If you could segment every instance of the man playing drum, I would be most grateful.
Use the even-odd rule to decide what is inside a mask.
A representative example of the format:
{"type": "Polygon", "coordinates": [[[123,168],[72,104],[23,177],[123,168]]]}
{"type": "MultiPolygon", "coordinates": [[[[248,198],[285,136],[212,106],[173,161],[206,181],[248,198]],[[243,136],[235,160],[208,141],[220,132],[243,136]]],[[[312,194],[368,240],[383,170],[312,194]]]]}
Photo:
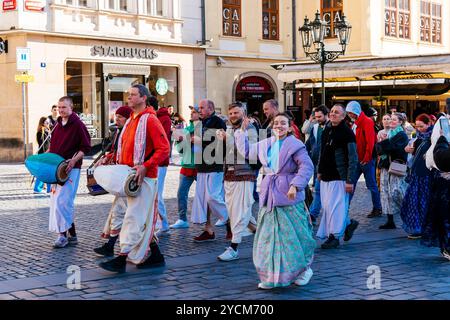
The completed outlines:
{"type": "Polygon", "coordinates": [[[91,149],[89,132],[84,124],[73,110],[73,101],[69,96],[59,98],[58,109],[60,116],[57,120],[51,139],[49,152],[54,153],[59,155],[68,161],[66,172],[70,177],[64,185],[53,185],[50,200],[49,230],[60,234],[54,244],[54,248],[61,248],[65,247],[69,244],[75,245],[77,242],[74,220],[74,202],[80,177],[80,170],[84,155],[91,149]]]}
{"type": "MultiPolygon", "coordinates": [[[[126,197],[120,197],[116,196],[114,200],[102,233],[101,237],[109,241],[100,247],[94,248],[94,250],[97,254],[105,256],[114,256],[114,246],[121,230],[123,219],[126,209],[126,197]]],[[[116,164],[116,155],[120,134],[126,122],[130,116],[133,110],[127,106],[122,106],[115,111],[115,122],[117,126],[117,129],[112,140],[111,148],[107,154],[98,161],[98,165],[107,164],[116,164]]]]}
{"type": "Polygon", "coordinates": [[[125,272],[127,260],[138,265],[137,268],[146,268],[164,265],[164,259],[153,236],[157,217],[155,213],[155,201],[157,190],[157,179],[158,165],[166,158],[169,151],[169,143],[165,133],[153,110],[146,108],[146,101],[151,96],[145,85],[137,84],[129,88],[128,105],[133,109],[133,113],[125,125],[119,140],[116,159],[118,164],[127,165],[137,171],[135,181],[141,186],[139,194],[135,197],[127,197],[127,207],[120,235],[120,254],[112,260],[100,263],[100,267],[111,272],[125,272]],[[143,261],[147,254],[150,246],[151,252],[147,259],[143,261]]]}

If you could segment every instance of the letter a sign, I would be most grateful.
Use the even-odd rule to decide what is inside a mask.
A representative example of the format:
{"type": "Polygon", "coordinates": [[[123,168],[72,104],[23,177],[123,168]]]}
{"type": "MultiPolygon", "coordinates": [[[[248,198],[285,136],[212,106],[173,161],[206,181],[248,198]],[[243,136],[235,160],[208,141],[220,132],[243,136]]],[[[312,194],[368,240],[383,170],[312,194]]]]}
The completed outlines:
{"type": "Polygon", "coordinates": [[[30,53],[31,52],[30,48],[18,47],[17,46],[16,51],[17,71],[29,71],[31,70],[31,66],[30,53]]]}

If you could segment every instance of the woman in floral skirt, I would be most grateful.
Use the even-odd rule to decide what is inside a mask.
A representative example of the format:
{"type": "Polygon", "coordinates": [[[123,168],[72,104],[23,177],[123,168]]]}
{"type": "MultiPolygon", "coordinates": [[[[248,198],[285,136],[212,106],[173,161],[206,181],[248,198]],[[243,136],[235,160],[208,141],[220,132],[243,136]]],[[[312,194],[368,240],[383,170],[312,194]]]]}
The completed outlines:
{"type": "Polygon", "coordinates": [[[304,190],[313,173],[313,164],[309,157],[304,144],[293,136],[289,117],[284,114],[279,114],[274,118],[273,127],[273,136],[249,147],[247,133],[248,119],[244,120],[241,130],[237,130],[235,138],[239,152],[247,157],[251,162],[259,159],[263,167],[264,176],[260,190],[260,209],[258,217],[258,226],[255,236],[253,250],[253,259],[260,281],[258,288],[263,289],[271,289],[277,287],[285,287],[293,284],[306,286],[313,274],[311,267],[313,259],[316,242],[313,237],[312,225],[304,204],[305,195],[304,190]]]}

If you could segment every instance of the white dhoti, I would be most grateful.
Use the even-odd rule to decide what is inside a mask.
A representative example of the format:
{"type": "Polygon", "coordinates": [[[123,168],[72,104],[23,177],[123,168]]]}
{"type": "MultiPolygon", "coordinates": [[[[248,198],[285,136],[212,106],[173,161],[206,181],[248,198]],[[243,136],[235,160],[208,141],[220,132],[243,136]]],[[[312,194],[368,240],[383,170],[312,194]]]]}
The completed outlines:
{"type": "Polygon", "coordinates": [[[252,181],[224,181],[225,198],[232,232],[232,243],[241,243],[243,233],[246,229],[252,216],[252,206],[254,202],[253,194],[254,182],[252,181]]]}
{"type": "Polygon", "coordinates": [[[223,172],[213,172],[211,173],[197,173],[197,180],[194,200],[192,209],[191,220],[194,223],[205,223],[207,220],[207,209],[209,208],[212,213],[219,215],[221,220],[226,221],[228,218],[227,209],[224,200],[223,178],[224,176],[223,172]]]}
{"type": "Polygon", "coordinates": [[[63,186],[59,185],[53,185],[50,197],[49,231],[60,233],[67,231],[71,226],[74,220],[74,202],[78,187],[80,176],[80,169],[72,169],[69,174],[69,178],[63,186]]]}
{"type": "Polygon", "coordinates": [[[125,213],[127,208],[127,197],[116,196],[113,202],[107,219],[102,233],[102,237],[105,238],[114,237],[119,235],[123,222],[125,213]]]}
{"type": "Polygon", "coordinates": [[[155,213],[155,200],[157,193],[157,179],[146,178],[145,178],[141,186],[141,190],[137,197],[127,197],[127,207],[123,222],[122,228],[120,234],[120,250],[121,254],[128,254],[128,261],[137,264],[141,262],[146,257],[154,232],[157,217],[155,213]]]}
{"type": "Polygon", "coordinates": [[[320,239],[326,239],[331,233],[338,239],[343,236],[346,228],[350,221],[348,213],[349,209],[349,195],[345,190],[346,181],[332,181],[328,182],[320,181],[320,197],[323,211],[323,215],[318,229],[317,236],[320,239]]]}

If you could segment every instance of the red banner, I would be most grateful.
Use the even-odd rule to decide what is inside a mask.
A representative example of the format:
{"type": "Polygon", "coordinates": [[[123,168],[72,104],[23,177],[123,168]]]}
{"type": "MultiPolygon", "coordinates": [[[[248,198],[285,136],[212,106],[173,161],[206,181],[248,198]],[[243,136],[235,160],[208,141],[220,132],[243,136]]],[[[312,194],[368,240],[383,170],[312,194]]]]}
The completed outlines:
{"type": "Polygon", "coordinates": [[[238,83],[236,90],[236,92],[246,92],[255,93],[268,92],[272,92],[273,90],[270,84],[266,79],[259,77],[255,76],[251,76],[243,79],[238,83]]]}
{"type": "Polygon", "coordinates": [[[30,11],[44,11],[45,6],[46,4],[45,0],[25,0],[24,4],[25,10],[30,11]]]}
{"type": "Polygon", "coordinates": [[[3,3],[2,8],[3,6],[3,11],[9,11],[16,10],[17,8],[17,1],[15,0],[4,0],[3,3]]]}

